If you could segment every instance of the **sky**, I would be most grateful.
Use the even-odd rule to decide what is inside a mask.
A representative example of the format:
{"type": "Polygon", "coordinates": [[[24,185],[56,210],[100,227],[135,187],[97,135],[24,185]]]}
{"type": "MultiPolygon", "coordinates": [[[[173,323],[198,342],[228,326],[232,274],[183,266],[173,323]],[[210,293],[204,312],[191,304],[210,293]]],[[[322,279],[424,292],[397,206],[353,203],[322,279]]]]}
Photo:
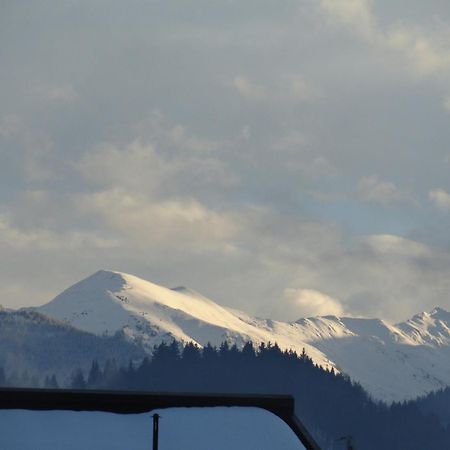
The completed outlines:
{"type": "Polygon", "coordinates": [[[11,308],[43,304],[70,285],[100,269],[121,270],[169,287],[185,285],[220,303],[263,317],[294,321],[302,316],[327,314],[380,317],[394,322],[439,305],[450,310],[450,4],[445,0],[243,0],[105,1],[43,0],[39,2],[0,1],[0,303],[11,308]]]}

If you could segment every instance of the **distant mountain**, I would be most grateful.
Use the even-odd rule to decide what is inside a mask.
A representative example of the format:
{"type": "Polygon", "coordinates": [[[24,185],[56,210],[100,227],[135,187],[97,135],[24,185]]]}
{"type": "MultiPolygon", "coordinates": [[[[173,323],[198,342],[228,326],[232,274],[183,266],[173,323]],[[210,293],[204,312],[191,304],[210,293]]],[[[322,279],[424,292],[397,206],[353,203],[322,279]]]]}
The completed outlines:
{"type": "Polygon", "coordinates": [[[44,306],[37,308],[39,312],[55,318],[80,329],[100,335],[109,335],[121,330],[133,342],[138,343],[150,352],[155,345],[165,341],[194,342],[201,346],[210,343],[217,346],[226,341],[240,345],[250,340],[258,344],[262,342],[277,342],[281,348],[292,348],[301,352],[304,346],[309,354],[322,364],[331,365],[326,356],[302,339],[297,339],[300,327],[296,324],[257,319],[240,312],[224,307],[185,287],[170,289],[125,273],[106,271],[100,271],[70,287],[44,306]]]}
{"type": "Polygon", "coordinates": [[[256,344],[263,342],[275,342],[282,348],[300,351],[304,348],[317,364],[347,373],[352,379],[359,382],[374,398],[389,401],[409,399],[450,385],[450,313],[438,307],[430,313],[422,313],[403,323],[393,325],[378,319],[349,318],[332,316],[305,318],[292,323],[254,318],[244,313],[224,307],[185,287],[169,289],[125,273],[110,271],[100,271],[67,289],[46,305],[36,309],[40,312],[75,327],[102,336],[122,332],[130,342],[141,346],[150,353],[154,345],[164,341],[194,342],[201,346],[211,343],[217,345],[224,341],[242,346],[244,342],[251,340],[256,344]]]}
{"type": "Polygon", "coordinates": [[[144,352],[140,348],[125,340],[121,333],[108,337],[101,337],[75,328],[37,312],[28,310],[14,311],[0,310],[0,366],[10,373],[15,372],[19,374],[25,371],[30,375],[34,375],[41,379],[46,375],[56,374],[61,382],[77,368],[88,368],[94,359],[104,363],[107,359],[115,359],[119,363],[125,364],[131,359],[142,359],[144,352]]]}

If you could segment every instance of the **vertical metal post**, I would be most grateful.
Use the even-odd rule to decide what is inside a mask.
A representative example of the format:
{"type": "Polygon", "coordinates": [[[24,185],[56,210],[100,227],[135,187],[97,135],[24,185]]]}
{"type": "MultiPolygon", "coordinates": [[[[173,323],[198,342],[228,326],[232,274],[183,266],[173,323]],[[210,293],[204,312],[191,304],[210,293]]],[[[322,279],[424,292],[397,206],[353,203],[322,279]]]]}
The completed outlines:
{"type": "Polygon", "coordinates": [[[353,437],[351,436],[344,436],[340,438],[335,441],[345,441],[346,443],[346,449],[349,450],[355,450],[355,448],[353,442],[353,437]]]}
{"type": "Polygon", "coordinates": [[[160,416],[157,414],[155,414],[151,417],[153,417],[153,450],[158,450],[158,442],[159,424],[159,420],[160,416]]]}

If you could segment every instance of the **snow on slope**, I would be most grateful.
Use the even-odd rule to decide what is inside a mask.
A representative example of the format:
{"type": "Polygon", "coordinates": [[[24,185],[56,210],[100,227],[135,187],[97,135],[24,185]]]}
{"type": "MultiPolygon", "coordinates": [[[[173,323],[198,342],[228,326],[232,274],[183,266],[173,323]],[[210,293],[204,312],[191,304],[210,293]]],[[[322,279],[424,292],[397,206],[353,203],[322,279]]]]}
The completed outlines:
{"type": "Polygon", "coordinates": [[[342,318],[331,316],[306,318],[290,323],[255,318],[244,313],[221,306],[193,291],[183,287],[169,289],[125,273],[106,271],[100,271],[66,290],[49,303],[39,308],[40,312],[67,322],[78,328],[98,334],[111,334],[122,329],[130,340],[141,344],[150,352],[154,344],[175,339],[182,342],[193,341],[202,346],[209,342],[216,346],[225,340],[240,345],[249,340],[257,344],[261,342],[276,342],[282,349],[293,349],[300,353],[303,347],[316,363],[342,371],[358,382],[375,398],[390,402],[413,398],[450,384],[450,313],[438,307],[430,313],[422,313],[403,323],[392,325],[378,319],[342,318]]]}
{"type": "Polygon", "coordinates": [[[342,318],[329,316],[299,320],[307,328],[311,337],[309,343],[313,345],[334,362],[339,370],[348,374],[353,380],[357,381],[375,398],[390,402],[411,399],[437,389],[450,385],[450,358],[449,347],[437,347],[417,339],[402,330],[401,325],[394,326],[378,319],[342,318]]]}
{"type": "Polygon", "coordinates": [[[41,312],[68,323],[78,328],[98,334],[112,334],[121,329],[130,339],[141,344],[150,351],[155,344],[174,339],[183,342],[193,341],[202,346],[210,342],[217,346],[225,340],[240,345],[250,340],[256,343],[274,341],[284,348],[291,348],[300,352],[305,345],[309,354],[322,364],[329,364],[328,360],[322,353],[311,346],[291,339],[295,334],[296,325],[240,317],[233,311],[217,304],[195,292],[181,287],[169,289],[124,273],[108,271],[100,271],[66,290],[49,303],[37,309],[41,312]]]}

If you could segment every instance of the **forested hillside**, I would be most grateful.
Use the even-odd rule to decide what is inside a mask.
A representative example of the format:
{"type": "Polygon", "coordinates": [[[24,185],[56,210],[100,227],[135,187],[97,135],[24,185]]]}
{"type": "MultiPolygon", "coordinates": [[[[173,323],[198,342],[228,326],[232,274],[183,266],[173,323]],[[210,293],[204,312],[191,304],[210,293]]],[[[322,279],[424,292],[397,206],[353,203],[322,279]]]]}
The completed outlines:
{"type": "Polygon", "coordinates": [[[430,450],[447,448],[450,441],[450,432],[430,411],[426,412],[414,402],[388,405],[372,401],[364,390],[344,375],[323,369],[314,364],[306,353],[299,355],[293,352],[283,351],[276,345],[261,345],[256,352],[250,342],[240,350],[236,347],[223,344],[217,349],[209,345],[202,349],[188,343],[182,350],[176,342],[170,345],[163,344],[156,348],[152,359],[144,359],[141,364],[118,367],[114,361],[110,361],[103,367],[94,361],[89,372],[76,371],[72,376],[71,387],[80,388],[159,391],[221,392],[228,393],[291,394],[295,396],[297,414],[325,449],[341,449],[344,444],[336,439],[351,435],[357,450],[430,450]]]}
{"type": "Polygon", "coordinates": [[[34,385],[41,379],[56,373],[60,383],[64,383],[76,368],[88,369],[91,362],[94,358],[103,364],[107,359],[114,359],[121,364],[131,359],[142,359],[145,355],[141,348],[125,340],[120,332],[113,336],[98,336],[79,330],[60,321],[53,319],[34,311],[25,310],[17,311],[11,311],[1,310],[0,315],[0,366],[2,374],[0,378],[7,379],[9,384],[34,385]]]}

